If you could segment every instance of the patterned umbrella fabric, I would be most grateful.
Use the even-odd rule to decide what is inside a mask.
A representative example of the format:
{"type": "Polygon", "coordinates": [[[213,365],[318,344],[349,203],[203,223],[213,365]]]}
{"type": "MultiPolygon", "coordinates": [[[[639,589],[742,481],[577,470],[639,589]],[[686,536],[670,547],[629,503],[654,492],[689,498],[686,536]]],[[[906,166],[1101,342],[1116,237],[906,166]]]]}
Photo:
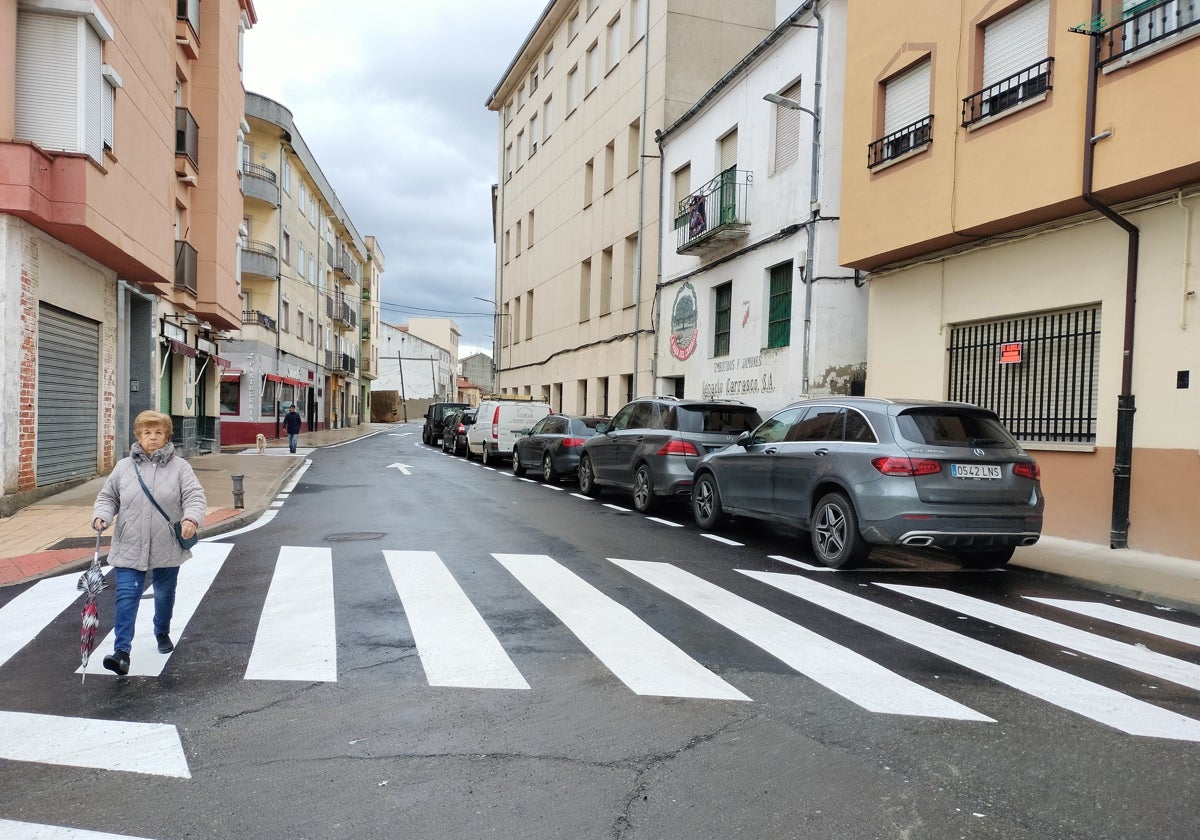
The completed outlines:
{"type": "Polygon", "coordinates": [[[93,559],[89,568],[81,575],[76,588],[87,593],[82,611],[82,620],[80,650],[84,682],[86,679],[86,670],[91,654],[95,648],[99,617],[96,598],[106,585],[101,568],[99,554],[100,550],[101,532],[97,530],[96,545],[93,559]]]}

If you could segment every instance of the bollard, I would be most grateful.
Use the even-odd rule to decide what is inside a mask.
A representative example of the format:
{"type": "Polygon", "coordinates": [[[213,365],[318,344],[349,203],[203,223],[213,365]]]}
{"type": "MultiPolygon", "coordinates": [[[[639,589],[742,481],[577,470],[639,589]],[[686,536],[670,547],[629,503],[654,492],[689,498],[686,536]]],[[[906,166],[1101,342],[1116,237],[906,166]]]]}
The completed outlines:
{"type": "Polygon", "coordinates": [[[244,494],[243,483],[244,475],[240,474],[233,474],[231,477],[233,485],[234,509],[244,509],[244,494]]]}

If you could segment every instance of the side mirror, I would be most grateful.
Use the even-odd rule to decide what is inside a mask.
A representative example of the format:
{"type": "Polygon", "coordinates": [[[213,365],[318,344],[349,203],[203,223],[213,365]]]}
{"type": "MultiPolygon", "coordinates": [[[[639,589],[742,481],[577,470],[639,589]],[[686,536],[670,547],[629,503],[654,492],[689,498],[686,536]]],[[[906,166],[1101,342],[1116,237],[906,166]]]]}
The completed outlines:
{"type": "Polygon", "coordinates": [[[608,432],[610,428],[610,424],[606,422],[601,422],[596,425],[595,429],[598,434],[604,434],[608,432]]]}
{"type": "Polygon", "coordinates": [[[532,433],[531,429],[527,428],[519,430],[517,434],[521,436],[530,436],[532,433]]]}
{"type": "Polygon", "coordinates": [[[754,438],[751,432],[747,431],[740,434],[735,441],[736,444],[745,448],[753,444],[754,438]]]}

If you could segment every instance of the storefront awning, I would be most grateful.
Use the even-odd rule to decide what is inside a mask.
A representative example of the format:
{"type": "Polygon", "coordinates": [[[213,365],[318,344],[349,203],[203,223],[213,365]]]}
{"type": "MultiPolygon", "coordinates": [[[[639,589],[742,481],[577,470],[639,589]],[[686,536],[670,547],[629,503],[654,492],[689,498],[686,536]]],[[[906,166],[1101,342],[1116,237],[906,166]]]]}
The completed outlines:
{"type": "Polygon", "coordinates": [[[266,377],[268,381],[273,381],[300,387],[307,387],[307,383],[296,379],[284,376],[267,373],[266,377]]]}
{"type": "Polygon", "coordinates": [[[230,369],[223,369],[221,375],[221,381],[226,382],[235,382],[239,381],[242,374],[242,370],[230,369]]]}
{"type": "Polygon", "coordinates": [[[214,354],[209,357],[215,364],[223,369],[227,369],[231,368],[231,362],[228,360],[214,354]]]}
{"type": "Polygon", "coordinates": [[[179,354],[191,357],[197,357],[197,349],[177,340],[168,338],[168,341],[172,350],[179,354]]]}

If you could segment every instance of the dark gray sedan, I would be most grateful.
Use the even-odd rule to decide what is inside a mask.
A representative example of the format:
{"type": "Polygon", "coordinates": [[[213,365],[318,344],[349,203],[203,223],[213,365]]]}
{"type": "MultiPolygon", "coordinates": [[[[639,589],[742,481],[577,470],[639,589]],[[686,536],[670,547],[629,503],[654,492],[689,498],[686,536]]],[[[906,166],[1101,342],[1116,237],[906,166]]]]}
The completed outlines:
{"type": "Polygon", "coordinates": [[[964,566],[989,567],[1007,563],[1017,546],[1034,544],[1040,537],[1044,505],[1037,462],[1020,447],[993,412],[971,404],[847,397],[804,401],[790,405],[728,447],[703,458],[697,468],[692,496],[693,515],[700,528],[713,529],[729,514],[791,524],[810,531],[814,553],[821,563],[836,568],[851,567],[865,559],[872,544],[930,546],[950,550],[964,566]]]}
{"type": "Polygon", "coordinates": [[[522,476],[527,470],[536,473],[544,482],[551,483],[558,481],[561,476],[576,474],[580,453],[586,439],[596,434],[596,426],[609,418],[601,417],[570,416],[559,414],[551,414],[543,418],[522,436],[514,442],[512,469],[515,475],[522,476]]]}

